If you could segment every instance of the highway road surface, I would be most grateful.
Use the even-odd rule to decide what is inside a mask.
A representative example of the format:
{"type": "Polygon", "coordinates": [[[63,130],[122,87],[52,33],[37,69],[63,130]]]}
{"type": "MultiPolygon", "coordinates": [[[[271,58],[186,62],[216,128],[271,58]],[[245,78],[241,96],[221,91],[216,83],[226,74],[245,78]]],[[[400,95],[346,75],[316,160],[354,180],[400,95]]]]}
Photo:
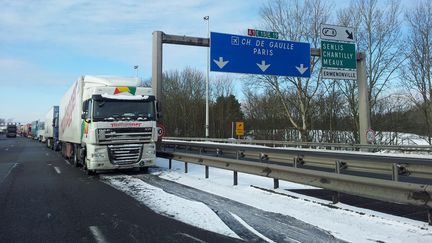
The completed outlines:
{"type": "Polygon", "coordinates": [[[229,242],[238,240],[197,228],[155,213],[132,198],[102,182],[96,177],[88,176],[82,171],[71,166],[57,153],[46,148],[44,144],[24,138],[8,139],[0,134],[0,242],[229,242]]]}

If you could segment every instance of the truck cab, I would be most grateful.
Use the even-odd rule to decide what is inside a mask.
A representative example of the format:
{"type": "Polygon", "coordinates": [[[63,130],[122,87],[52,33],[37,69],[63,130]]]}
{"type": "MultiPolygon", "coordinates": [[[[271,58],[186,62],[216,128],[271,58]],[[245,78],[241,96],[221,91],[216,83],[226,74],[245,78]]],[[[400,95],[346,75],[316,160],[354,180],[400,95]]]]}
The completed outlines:
{"type": "Polygon", "coordinates": [[[9,138],[15,138],[17,135],[17,126],[14,124],[8,124],[6,128],[6,137],[9,138]]]}
{"type": "Polygon", "coordinates": [[[70,157],[75,165],[82,164],[87,170],[89,174],[99,171],[117,169],[125,169],[138,168],[145,170],[154,163],[156,156],[156,143],[158,138],[156,122],[157,118],[157,108],[155,97],[151,88],[139,86],[140,82],[137,78],[123,78],[83,76],[66,96],[70,98],[62,100],[60,108],[60,120],[59,139],[62,144],[62,152],[66,157],[70,157]]]}

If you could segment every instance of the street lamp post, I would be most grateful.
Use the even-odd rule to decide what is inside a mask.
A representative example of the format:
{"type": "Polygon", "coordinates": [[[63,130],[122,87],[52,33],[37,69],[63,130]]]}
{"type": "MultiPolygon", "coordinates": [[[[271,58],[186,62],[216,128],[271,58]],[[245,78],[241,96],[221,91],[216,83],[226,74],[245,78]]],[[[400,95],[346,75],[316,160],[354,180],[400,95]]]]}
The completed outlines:
{"type": "MultiPolygon", "coordinates": [[[[209,138],[209,68],[210,62],[209,64],[210,58],[210,53],[209,55],[210,49],[210,45],[207,50],[207,60],[206,79],[206,112],[205,131],[205,137],[208,138],[209,138]]],[[[205,16],[203,19],[207,22],[207,38],[210,39],[209,22],[209,16],[205,16]]]]}
{"type": "Polygon", "coordinates": [[[138,77],[138,70],[139,66],[137,65],[135,65],[134,68],[136,71],[136,77],[138,77]]]}

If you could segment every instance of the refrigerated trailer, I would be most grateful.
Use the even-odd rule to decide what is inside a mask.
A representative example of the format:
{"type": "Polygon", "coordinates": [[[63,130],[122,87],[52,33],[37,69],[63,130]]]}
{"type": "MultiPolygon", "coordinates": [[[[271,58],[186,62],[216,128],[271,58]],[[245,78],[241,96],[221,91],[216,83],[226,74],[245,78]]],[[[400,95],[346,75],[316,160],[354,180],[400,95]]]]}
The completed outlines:
{"type": "Polygon", "coordinates": [[[60,117],[59,138],[62,155],[73,162],[75,166],[83,165],[89,174],[105,170],[138,168],[145,170],[154,163],[156,156],[156,150],[157,132],[156,128],[157,112],[157,104],[151,88],[140,86],[141,81],[137,78],[98,76],[81,76],[69,89],[61,99],[59,117],[60,117]]]}

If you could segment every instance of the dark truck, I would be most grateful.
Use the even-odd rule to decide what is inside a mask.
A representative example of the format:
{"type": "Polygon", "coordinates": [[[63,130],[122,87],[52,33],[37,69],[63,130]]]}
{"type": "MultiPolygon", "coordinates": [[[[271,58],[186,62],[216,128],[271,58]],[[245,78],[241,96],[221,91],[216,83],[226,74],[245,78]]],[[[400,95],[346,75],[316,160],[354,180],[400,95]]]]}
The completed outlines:
{"type": "Polygon", "coordinates": [[[8,124],[6,130],[6,137],[10,138],[12,137],[16,137],[17,135],[17,126],[13,124],[8,124]]]}

